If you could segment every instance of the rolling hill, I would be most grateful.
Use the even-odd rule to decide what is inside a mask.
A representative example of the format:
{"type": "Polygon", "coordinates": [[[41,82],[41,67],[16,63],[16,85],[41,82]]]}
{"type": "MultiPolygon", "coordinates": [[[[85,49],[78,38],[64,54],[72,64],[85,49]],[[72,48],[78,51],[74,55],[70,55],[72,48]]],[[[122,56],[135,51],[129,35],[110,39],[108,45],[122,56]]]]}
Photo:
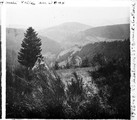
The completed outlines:
{"type": "Polygon", "coordinates": [[[76,22],[68,22],[61,24],[50,28],[44,29],[39,31],[39,34],[43,36],[47,36],[47,37],[52,39],[58,42],[63,46],[66,45],[64,46],[68,46],[67,44],[69,43],[69,39],[68,38],[73,35],[79,33],[77,32],[83,31],[87,29],[91,28],[91,26],[76,22]]]}
{"type": "Polygon", "coordinates": [[[130,31],[129,33],[130,27],[130,25],[128,24],[120,24],[118,25],[114,25],[104,26],[92,28],[85,31],[85,35],[90,36],[95,36],[104,38],[113,39],[124,39],[129,37],[130,31]]]}
{"type": "Polygon", "coordinates": [[[60,44],[64,49],[69,48],[75,45],[79,45],[82,46],[91,43],[99,42],[104,41],[109,41],[122,40],[129,37],[130,29],[130,25],[128,24],[122,24],[112,25],[96,27],[93,27],[79,23],[73,22],[69,22],[71,23],[66,23],[56,26],[46,29],[39,31],[39,34],[43,36],[47,36],[47,37],[52,39],[60,43],[60,44]]]}
{"type": "Polygon", "coordinates": [[[119,24],[117,25],[111,25],[105,26],[95,27],[88,29],[84,31],[82,31],[68,38],[73,44],[84,45],[89,44],[87,43],[92,43],[104,41],[108,41],[111,42],[109,41],[122,40],[128,38],[129,38],[130,34],[130,25],[128,24],[119,24]]]}

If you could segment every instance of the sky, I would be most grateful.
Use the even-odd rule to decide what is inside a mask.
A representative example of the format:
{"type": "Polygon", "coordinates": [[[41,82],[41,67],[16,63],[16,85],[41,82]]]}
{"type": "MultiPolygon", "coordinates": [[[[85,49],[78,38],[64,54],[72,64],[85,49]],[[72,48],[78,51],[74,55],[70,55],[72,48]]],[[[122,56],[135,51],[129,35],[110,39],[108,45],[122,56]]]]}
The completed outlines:
{"type": "Polygon", "coordinates": [[[9,6],[6,10],[6,23],[7,27],[18,27],[16,26],[28,27],[30,26],[39,28],[41,29],[50,27],[61,24],[67,22],[77,22],[93,26],[101,26],[111,24],[120,24],[126,22],[124,21],[129,21],[130,12],[130,8],[128,7],[31,7],[9,6]]]}

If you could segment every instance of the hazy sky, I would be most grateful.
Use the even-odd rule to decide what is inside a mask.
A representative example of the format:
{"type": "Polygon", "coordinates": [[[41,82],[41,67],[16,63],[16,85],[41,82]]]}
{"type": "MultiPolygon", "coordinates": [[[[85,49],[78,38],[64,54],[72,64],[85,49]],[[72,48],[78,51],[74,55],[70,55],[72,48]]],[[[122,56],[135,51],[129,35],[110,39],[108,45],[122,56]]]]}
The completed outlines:
{"type": "Polygon", "coordinates": [[[85,24],[87,24],[93,26],[98,26],[110,24],[115,24],[124,22],[129,20],[130,12],[129,7],[23,7],[15,6],[13,7],[7,7],[6,18],[7,27],[8,26],[17,26],[19,25],[28,27],[30,26],[34,27],[45,28],[60,24],[66,22],[79,22],[85,24]]]}

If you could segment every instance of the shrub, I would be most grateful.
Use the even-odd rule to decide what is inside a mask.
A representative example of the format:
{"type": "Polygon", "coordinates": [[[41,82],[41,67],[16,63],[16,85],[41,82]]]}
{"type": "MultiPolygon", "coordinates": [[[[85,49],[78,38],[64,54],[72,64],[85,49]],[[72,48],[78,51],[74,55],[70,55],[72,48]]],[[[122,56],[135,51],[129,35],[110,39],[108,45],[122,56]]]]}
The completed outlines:
{"type": "Polygon", "coordinates": [[[9,85],[6,92],[7,94],[7,117],[10,118],[55,118],[60,118],[63,112],[63,101],[65,97],[64,86],[61,80],[57,75],[56,73],[45,68],[38,69],[40,68],[35,69],[35,71],[30,71],[29,74],[31,76],[31,80],[29,81],[25,79],[23,72],[21,68],[17,68],[14,72],[15,73],[11,73],[12,79],[14,79],[14,81],[12,85],[10,83],[9,85]]]}
{"type": "Polygon", "coordinates": [[[119,59],[110,61],[103,66],[101,66],[98,70],[90,72],[89,71],[90,75],[97,85],[99,89],[99,96],[102,100],[104,106],[110,106],[107,108],[109,108],[108,112],[110,117],[113,118],[124,118],[128,119],[130,116],[130,106],[129,108],[130,102],[130,72],[129,61],[126,60],[122,58],[119,59]]]}

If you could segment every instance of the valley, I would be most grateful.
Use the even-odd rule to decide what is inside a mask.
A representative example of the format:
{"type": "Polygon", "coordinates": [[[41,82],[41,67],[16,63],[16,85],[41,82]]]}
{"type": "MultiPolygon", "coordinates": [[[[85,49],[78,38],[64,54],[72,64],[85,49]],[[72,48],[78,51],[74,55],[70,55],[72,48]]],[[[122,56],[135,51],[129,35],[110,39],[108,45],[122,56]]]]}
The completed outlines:
{"type": "MultiPolygon", "coordinates": [[[[111,44],[111,46],[113,46],[113,42],[118,41],[124,41],[124,40],[129,38],[130,37],[129,32],[129,24],[110,25],[106,26],[96,27],[92,27],[88,25],[83,24],[74,22],[69,22],[71,23],[64,23],[60,25],[53,27],[37,31],[42,42],[42,53],[45,58],[49,64],[53,64],[56,61],[60,62],[65,61],[71,56],[76,55],[80,56],[82,59],[87,56],[91,61],[92,57],[89,56],[93,56],[100,51],[104,45],[103,51],[104,50],[109,48],[105,48],[107,44],[111,44]],[[102,43],[105,42],[107,43],[102,43]]],[[[25,30],[24,29],[8,28],[7,27],[7,32],[6,39],[7,39],[6,43],[7,49],[12,50],[17,54],[21,46],[21,42],[23,39],[24,34],[25,30]]],[[[111,50],[116,52],[117,48],[115,50],[115,48],[111,50]]]]}

